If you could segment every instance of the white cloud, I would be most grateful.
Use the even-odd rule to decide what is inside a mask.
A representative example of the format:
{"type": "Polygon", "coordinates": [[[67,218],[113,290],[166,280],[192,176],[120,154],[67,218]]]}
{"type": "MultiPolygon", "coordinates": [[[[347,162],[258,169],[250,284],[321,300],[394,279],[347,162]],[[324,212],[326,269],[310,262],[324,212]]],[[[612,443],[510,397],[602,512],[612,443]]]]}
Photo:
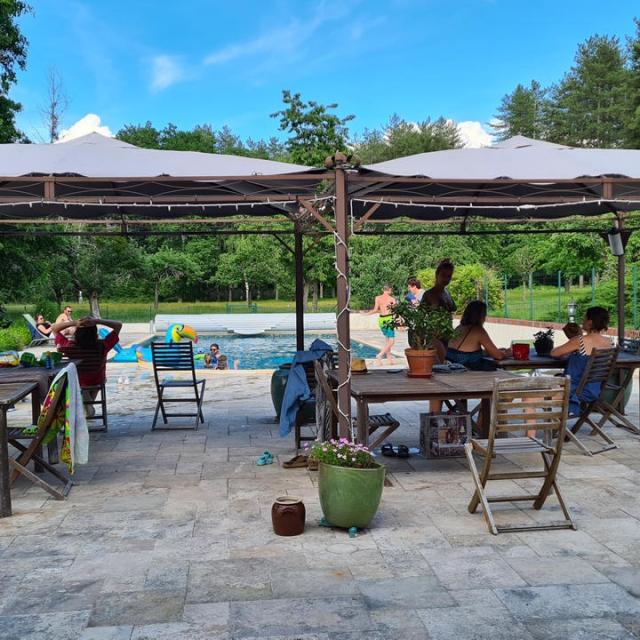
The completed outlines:
{"type": "Polygon", "coordinates": [[[493,142],[493,138],[491,134],[486,131],[481,123],[477,121],[465,121],[457,124],[458,132],[464,147],[467,148],[477,148],[491,146],[493,142]]]}
{"type": "Polygon", "coordinates": [[[76,122],[67,129],[62,130],[58,138],[57,142],[64,142],[95,132],[110,137],[114,135],[107,125],[102,125],[100,116],[95,114],[89,113],[76,122]]]}
{"type": "Polygon", "coordinates": [[[208,66],[213,66],[225,64],[241,58],[262,56],[261,62],[277,60],[281,62],[288,56],[292,56],[313,41],[316,48],[318,40],[312,40],[312,36],[322,27],[328,23],[344,17],[349,10],[347,7],[341,7],[337,5],[321,3],[311,17],[305,21],[294,19],[281,28],[273,29],[248,41],[238,42],[213,52],[204,58],[203,63],[208,66]]]}
{"type": "Polygon", "coordinates": [[[154,57],[151,59],[152,67],[152,74],[150,88],[152,92],[157,92],[163,90],[180,81],[185,79],[186,75],[178,59],[178,58],[162,54],[154,57]]]}

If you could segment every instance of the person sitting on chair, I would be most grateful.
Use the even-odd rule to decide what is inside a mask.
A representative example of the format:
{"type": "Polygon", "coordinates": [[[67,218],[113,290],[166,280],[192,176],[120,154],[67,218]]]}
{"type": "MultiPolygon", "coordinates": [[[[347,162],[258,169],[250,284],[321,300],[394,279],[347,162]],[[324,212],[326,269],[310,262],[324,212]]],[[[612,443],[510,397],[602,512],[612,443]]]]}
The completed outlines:
{"type": "Polygon", "coordinates": [[[46,321],[43,314],[36,314],[36,327],[39,332],[44,335],[48,336],[52,333],[53,329],[52,328],[52,324],[46,321]]]}
{"type": "MultiPolygon", "coordinates": [[[[109,352],[119,341],[119,336],[122,326],[121,322],[112,320],[98,319],[91,317],[84,317],[77,321],[66,321],[54,324],[52,330],[62,338],[60,347],[68,357],[96,361],[96,367],[89,369],[80,365],[78,375],[81,388],[102,385],[106,379],[106,360],[109,352]],[[97,324],[113,329],[103,340],[98,337],[97,324]],[[70,327],[75,328],[74,342],[64,336],[63,332],[70,327]]],[[[94,401],[99,390],[83,391],[83,398],[87,401],[94,401]]],[[[93,407],[89,404],[90,412],[93,407]]]]}
{"type": "Polygon", "coordinates": [[[586,310],[582,325],[585,335],[580,331],[579,335],[573,337],[564,344],[554,348],[551,352],[551,356],[558,358],[569,355],[570,356],[564,373],[571,378],[571,389],[569,403],[569,416],[575,416],[580,414],[580,401],[588,402],[596,399],[600,393],[600,384],[596,383],[586,385],[582,393],[582,397],[578,398],[576,392],[591,353],[595,349],[612,349],[611,340],[603,334],[608,329],[609,321],[609,312],[604,307],[594,306],[586,310]]]}

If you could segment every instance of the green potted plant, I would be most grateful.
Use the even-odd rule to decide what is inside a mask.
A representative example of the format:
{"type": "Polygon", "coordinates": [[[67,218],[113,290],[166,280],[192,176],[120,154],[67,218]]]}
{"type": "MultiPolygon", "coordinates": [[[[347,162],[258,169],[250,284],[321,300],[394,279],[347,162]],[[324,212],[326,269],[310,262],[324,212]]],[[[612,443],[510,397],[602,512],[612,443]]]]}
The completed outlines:
{"type": "Polygon", "coordinates": [[[377,511],[383,490],[385,474],[385,467],[377,463],[367,448],[343,438],[339,440],[332,439],[325,442],[316,442],[310,450],[310,458],[318,461],[319,476],[318,483],[320,503],[325,519],[330,525],[343,528],[366,528],[377,511]]]}
{"type": "Polygon", "coordinates": [[[534,345],[537,355],[546,356],[550,354],[554,347],[554,342],[553,337],[554,333],[552,328],[550,328],[545,331],[541,331],[534,333],[534,345]]]}
{"type": "MultiPolygon", "coordinates": [[[[398,327],[402,326],[408,328],[409,343],[410,347],[405,351],[409,367],[409,375],[413,377],[430,377],[432,373],[432,367],[438,356],[438,348],[444,349],[444,343],[453,336],[453,331],[451,315],[447,310],[426,305],[414,305],[411,301],[402,300],[391,307],[394,326],[398,327]]],[[[444,358],[444,352],[439,355],[444,358]]]]}

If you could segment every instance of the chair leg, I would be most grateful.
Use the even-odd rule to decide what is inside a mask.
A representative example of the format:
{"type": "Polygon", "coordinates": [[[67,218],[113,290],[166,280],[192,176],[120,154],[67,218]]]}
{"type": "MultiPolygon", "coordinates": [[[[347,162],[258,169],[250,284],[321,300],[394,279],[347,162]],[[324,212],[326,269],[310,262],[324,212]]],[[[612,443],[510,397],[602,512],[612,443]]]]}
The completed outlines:
{"type": "MultiPolygon", "coordinates": [[[[469,504],[468,509],[470,513],[474,513],[477,509],[478,503],[482,503],[483,514],[490,532],[494,535],[499,534],[484,490],[484,486],[486,482],[486,475],[488,475],[488,469],[483,483],[477,469],[475,461],[473,457],[473,447],[469,442],[465,446],[465,453],[476,489],[474,495],[469,504]]],[[[487,466],[487,460],[490,467],[490,455],[485,462],[485,469],[487,466]]]]}
{"type": "Polygon", "coordinates": [[[15,473],[23,475],[35,484],[39,486],[46,491],[56,499],[59,500],[64,500],[65,496],[63,492],[56,489],[39,477],[39,476],[32,472],[24,466],[18,463],[16,460],[10,459],[9,461],[10,467],[12,467],[15,473]]]}
{"type": "MultiPolygon", "coordinates": [[[[548,477],[550,480],[550,485],[553,489],[566,521],[573,530],[578,530],[566,506],[556,482],[557,469],[559,462],[559,456],[555,455],[552,462],[550,463],[548,458],[549,454],[542,453],[543,462],[548,473],[548,477]]],[[[537,500],[534,503],[534,508],[536,508],[537,500]]],[[[540,493],[542,494],[542,489],[540,493]]]]}

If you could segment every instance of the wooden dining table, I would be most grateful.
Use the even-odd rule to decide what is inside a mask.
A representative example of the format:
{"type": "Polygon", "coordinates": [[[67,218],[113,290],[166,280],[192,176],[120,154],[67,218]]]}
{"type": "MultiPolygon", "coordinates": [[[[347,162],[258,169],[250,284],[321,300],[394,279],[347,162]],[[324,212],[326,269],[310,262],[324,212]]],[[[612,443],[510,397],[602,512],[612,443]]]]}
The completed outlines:
{"type": "MultiPolygon", "coordinates": [[[[488,419],[491,399],[495,380],[509,378],[517,375],[504,370],[488,371],[468,371],[445,373],[435,373],[429,378],[410,378],[405,370],[371,370],[364,375],[351,375],[351,396],[356,400],[357,414],[357,433],[358,443],[368,446],[369,405],[379,403],[430,400],[457,400],[465,402],[472,399],[479,399],[481,403],[480,415],[478,427],[482,436],[488,427],[488,419]]],[[[334,386],[338,384],[338,370],[331,370],[328,375],[334,386]]]]}
{"type": "Polygon", "coordinates": [[[37,418],[40,408],[39,395],[37,391],[39,385],[35,382],[20,382],[16,383],[0,384],[0,518],[11,516],[12,512],[11,504],[7,426],[7,411],[21,400],[31,394],[32,399],[32,409],[37,418]]]}

